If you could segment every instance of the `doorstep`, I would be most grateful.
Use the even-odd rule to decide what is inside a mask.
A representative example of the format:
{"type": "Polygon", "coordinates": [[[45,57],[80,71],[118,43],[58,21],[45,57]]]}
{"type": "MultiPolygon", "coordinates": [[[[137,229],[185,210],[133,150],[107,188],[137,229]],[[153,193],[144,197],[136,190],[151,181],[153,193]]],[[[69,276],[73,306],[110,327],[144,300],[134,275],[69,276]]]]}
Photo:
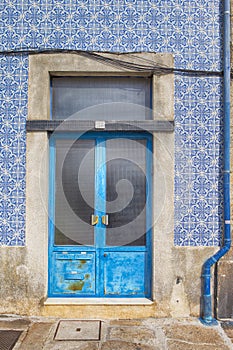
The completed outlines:
{"type": "Polygon", "coordinates": [[[44,303],[44,305],[152,305],[153,303],[154,302],[149,299],[145,298],[47,298],[44,303]]]}
{"type": "Polygon", "coordinates": [[[157,309],[156,303],[146,298],[48,298],[44,303],[41,309],[42,316],[51,317],[67,318],[92,319],[105,319],[120,318],[124,319],[133,318],[137,318],[154,317],[157,309]]]}

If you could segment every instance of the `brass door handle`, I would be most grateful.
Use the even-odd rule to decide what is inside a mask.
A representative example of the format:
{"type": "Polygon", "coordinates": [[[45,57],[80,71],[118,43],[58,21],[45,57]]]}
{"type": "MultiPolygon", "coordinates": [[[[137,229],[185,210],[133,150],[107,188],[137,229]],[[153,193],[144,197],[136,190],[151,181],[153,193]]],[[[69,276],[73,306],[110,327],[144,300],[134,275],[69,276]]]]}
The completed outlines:
{"type": "Polygon", "coordinates": [[[109,224],[108,215],[103,215],[102,218],[102,223],[107,226],[109,224]]]}
{"type": "Polygon", "coordinates": [[[99,220],[99,219],[98,215],[93,215],[92,213],[91,218],[91,225],[93,226],[97,224],[99,220]]]}

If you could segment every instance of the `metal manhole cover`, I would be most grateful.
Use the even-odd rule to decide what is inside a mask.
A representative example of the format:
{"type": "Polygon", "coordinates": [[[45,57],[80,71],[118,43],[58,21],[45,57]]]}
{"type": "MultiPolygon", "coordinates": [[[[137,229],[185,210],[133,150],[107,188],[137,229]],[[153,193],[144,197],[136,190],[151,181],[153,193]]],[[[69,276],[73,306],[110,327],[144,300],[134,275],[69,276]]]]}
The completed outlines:
{"type": "Polygon", "coordinates": [[[23,331],[9,330],[0,330],[0,350],[9,350],[13,349],[13,348],[22,332],[23,331]]]}
{"type": "Polygon", "coordinates": [[[89,321],[63,320],[65,321],[60,321],[56,330],[56,331],[54,339],[57,340],[100,340],[101,322],[99,321],[89,321]]]}

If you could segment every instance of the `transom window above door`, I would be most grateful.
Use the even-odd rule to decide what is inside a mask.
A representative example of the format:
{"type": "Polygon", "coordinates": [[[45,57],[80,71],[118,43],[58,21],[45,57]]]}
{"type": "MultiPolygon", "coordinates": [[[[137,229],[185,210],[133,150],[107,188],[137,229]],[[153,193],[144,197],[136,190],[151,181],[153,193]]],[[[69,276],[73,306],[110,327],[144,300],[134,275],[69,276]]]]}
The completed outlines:
{"type": "Polygon", "coordinates": [[[51,83],[52,87],[52,119],[59,120],[63,120],[68,118],[80,120],[145,120],[152,119],[151,106],[152,108],[152,95],[151,90],[152,82],[150,77],[122,76],[82,76],[74,77],[52,77],[51,83]]]}

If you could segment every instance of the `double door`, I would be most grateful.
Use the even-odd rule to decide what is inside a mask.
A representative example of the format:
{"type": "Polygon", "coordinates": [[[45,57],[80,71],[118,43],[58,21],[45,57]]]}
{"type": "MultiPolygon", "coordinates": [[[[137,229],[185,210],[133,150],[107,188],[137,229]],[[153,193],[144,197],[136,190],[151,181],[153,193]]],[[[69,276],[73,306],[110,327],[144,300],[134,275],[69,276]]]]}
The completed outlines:
{"type": "Polygon", "coordinates": [[[151,136],[145,133],[120,134],[100,132],[102,133],[87,133],[83,135],[72,133],[66,134],[58,133],[50,137],[50,202],[49,225],[50,238],[49,243],[49,295],[64,297],[149,297],[151,288],[151,165],[151,136]]]}

